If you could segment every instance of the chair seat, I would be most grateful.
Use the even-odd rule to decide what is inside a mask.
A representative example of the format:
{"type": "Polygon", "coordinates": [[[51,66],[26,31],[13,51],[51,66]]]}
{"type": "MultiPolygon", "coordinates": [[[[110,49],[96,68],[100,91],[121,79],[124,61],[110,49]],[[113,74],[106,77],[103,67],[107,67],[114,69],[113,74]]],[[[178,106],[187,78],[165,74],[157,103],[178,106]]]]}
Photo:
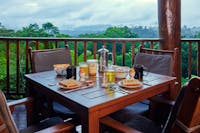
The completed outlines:
{"type": "Polygon", "coordinates": [[[131,127],[143,133],[161,133],[162,130],[161,127],[149,119],[142,115],[138,115],[138,112],[141,113],[140,109],[137,109],[145,106],[146,106],[146,109],[148,109],[148,105],[140,103],[135,103],[137,104],[134,104],[112,114],[110,116],[114,119],[120,122],[129,127],[131,127]]]}
{"type": "Polygon", "coordinates": [[[162,130],[160,126],[156,125],[154,122],[149,119],[146,118],[146,117],[138,115],[134,115],[130,117],[134,118],[133,119],[124,123],[124,124],[137,130],[142,132],[143,133],[161,133],[162,130]]]}
{"type": "Polygon", "coordinates": [[[148,105],[141,102],[139,102],[134,104],[133,104],[126,107],[110,115],[113,119],[120,120],[118,121],[124,122],[130,119],[132,118],[130,116],[133,114],[134,115],[138,114],[146,116],[148,112],[148,107],[149,109],[148,105]]]}
{"type": "Polygon", "coordinates": [[[53,102],[53,109],[56,114],[59,114],[59,116],[63,115],[62,119],[64,117],[69,118],[73,118],[77,117],[75,113],[66,107],[62,105],[57,102],[53,102]]]}
{"type": "Polygon", "coordinates": [[[20,133],[32,133],[46,128],[50,127],[59,123],[62,123],[63,121],[61,118],[57,117],[50,117],[52,118],[48,118],[44,120],[37,124],[29,126],[28,128],[22,129],[21,128],[20,133]]]}

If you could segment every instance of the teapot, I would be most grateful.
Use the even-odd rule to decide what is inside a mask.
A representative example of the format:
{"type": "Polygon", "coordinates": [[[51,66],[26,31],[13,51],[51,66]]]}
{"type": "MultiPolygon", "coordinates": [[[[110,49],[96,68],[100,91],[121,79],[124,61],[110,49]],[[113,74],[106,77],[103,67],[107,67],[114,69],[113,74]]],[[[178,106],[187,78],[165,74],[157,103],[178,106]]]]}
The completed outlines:
{"type": "Polygon", "coordinates": [[[105,48],[105,46],[104,44],[102,48],[98,50],[98,64],[99,70],[98,68],[99,72],[104,72],[105,70],[108,66],[108,60],[110,54],[112,58],[111,59],[112,63],[113,61],[113,57],[111,52],[109,52],[109,50],[105,48]]]}

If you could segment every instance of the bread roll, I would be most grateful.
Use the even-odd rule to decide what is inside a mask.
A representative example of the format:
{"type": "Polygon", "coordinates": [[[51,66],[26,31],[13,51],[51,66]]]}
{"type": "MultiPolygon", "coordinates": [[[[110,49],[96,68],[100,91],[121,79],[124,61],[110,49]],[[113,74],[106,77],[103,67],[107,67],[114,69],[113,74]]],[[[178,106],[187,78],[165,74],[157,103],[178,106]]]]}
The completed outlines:
{"type": "Polygon", "coordinates": [[[140,81],[136,79],[124,79],[126,80],[122,80],[122,84],[125,86],[137,86],[141,85],[140,81]]]}
{"type": "Polygon", "coordinates": [[[73,79],[68,79],[66,80],[61,81],[60,80],[59,85],[61,85],[68,88],[79,86],[80,86],[80,83],[77,81],[73,79]]]}

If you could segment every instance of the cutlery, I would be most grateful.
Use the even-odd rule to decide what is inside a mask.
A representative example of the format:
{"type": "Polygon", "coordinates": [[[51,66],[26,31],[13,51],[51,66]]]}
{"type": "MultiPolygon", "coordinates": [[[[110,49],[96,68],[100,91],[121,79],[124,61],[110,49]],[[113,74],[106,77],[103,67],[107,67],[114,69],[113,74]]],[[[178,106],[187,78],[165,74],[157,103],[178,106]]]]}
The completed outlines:
{"type": "Polygon", "coordinates": [[[111,86],[110,89],[116,91],[123,92],[121,93],[126,93],[130,94],[130,92],[121,88],[121,87],[114,85],[115,86],[111,86]]]}

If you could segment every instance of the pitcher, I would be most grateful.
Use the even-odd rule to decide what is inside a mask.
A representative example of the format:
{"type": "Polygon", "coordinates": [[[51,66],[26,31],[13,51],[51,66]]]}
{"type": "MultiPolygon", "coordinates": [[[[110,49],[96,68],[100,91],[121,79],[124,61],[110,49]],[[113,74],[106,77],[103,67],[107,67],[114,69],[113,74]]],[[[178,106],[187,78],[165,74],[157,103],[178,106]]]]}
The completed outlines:
{"type": "Polygon", "coordinates": [[[98,68],[99,72],[104,72],[105,70],[108,66],[108,60],[110,54],[112,58],[111,59],[112,63],[113,61],[113,56],[111,52],[109,52],[109,50],[105,48],[105,46],[102,47],[102,48],[98,50],[98,62],[99,70],[98,68]]]}

